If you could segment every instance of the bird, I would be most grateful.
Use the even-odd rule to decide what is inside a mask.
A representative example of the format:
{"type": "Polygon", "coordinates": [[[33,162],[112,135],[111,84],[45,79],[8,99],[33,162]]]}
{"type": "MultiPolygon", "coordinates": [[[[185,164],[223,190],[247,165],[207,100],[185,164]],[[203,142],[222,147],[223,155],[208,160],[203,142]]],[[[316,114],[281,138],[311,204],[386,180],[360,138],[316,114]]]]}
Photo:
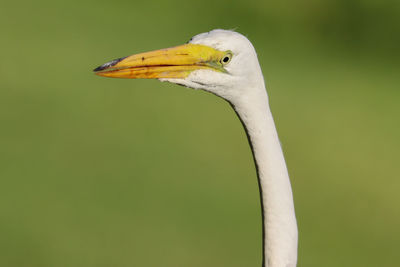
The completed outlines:
{"type": "Polygon", "coordinates": [[[224,99],[231,105],[244,127],[251,149],[257,172],[258,184],[260,196],[262,221],[262,254],[261,263],[263,267],[293,267],[297,266],[298,231],[291,185],[285,160],[270,107],[263,75],[254,46],[245,36],[237,32],[229,30],[216,29],[211,31],[196,35],[184,44],[169,48],[136,54],[110,61],[94,69],[95,74],[105,77],[140,79],[157,79],[163,82],[168,82],[194,89],[204,90],[224,99]]]}

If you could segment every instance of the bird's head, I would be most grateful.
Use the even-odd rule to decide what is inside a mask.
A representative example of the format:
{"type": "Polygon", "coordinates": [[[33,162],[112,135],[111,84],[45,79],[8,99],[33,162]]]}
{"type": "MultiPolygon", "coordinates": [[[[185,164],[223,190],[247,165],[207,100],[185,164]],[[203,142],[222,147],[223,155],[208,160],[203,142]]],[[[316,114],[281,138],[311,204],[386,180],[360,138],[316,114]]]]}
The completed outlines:
{"type": "Polygon", "coordinates": [[[161,80],[185,86],[191,88],[205,90],[231,101],[243,94],[247,93],[243,90],[250,90],[260,86],[259,82],[263,83],[262,75],[254,48],[248,39],[242,35],[236,32],[224,30],[214,30],[209,32],[196,35],[186,44],[170,48],[137,54],[114,60],[100,66],[94,70],[97,75],[116,78],[130,78],[134,79],[139,78],[151,79],[155,78],[161,80]]]}

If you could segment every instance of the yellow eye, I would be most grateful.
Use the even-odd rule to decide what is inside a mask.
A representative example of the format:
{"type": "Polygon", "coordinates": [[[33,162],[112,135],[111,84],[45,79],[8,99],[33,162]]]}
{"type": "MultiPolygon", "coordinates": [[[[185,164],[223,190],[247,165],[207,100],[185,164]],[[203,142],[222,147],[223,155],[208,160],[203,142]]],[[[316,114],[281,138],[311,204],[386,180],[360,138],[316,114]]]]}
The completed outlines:
{"type": "Polygon", "coordinates": [[[229,63],[232,57],[232,54],[229,52],[223,56],[220,60],[220,63],[223,65],[225,65],[229,63]]]}

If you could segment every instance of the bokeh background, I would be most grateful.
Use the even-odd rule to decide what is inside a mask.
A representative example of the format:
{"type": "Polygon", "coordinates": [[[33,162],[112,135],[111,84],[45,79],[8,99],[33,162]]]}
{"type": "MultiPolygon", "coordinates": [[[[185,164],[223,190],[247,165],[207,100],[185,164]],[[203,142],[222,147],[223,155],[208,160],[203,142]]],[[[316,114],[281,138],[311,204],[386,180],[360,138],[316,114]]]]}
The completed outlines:
{"type": "Polygon", "coordinates": [[[97,77],[92,72],[93,68],[112,59],[140,52],[182,44],[196,34],[216,28],[234,29],[246,35],[256,47],[267,83],[272,108],[292,179],[300,236],[298,266],[360,266],[397,266],[400,246],[400,181],[399,177],[400,97],[400,1],[394,0],[210,1],[130,1],[126,0],[102,1],[23,1],[2,1],[0,11],[0,266],[9,267],[172,266],[219,267],[261,266],[261,221],[256,176],[250,150],[239,120],[226,102],[210,94],[152,80],[122,80],[97,77]]]}

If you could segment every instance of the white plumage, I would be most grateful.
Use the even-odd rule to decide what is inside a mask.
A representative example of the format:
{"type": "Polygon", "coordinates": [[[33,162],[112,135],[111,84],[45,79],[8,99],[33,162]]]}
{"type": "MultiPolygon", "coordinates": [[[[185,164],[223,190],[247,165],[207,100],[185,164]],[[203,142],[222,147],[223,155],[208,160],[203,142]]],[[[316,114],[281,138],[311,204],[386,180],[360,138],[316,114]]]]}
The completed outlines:
{"type": "Polygon", "coordinates": [[[224,30],[215,30],[192,37],[188,44],[174,48],[140,54],[116,60],[95,69],[100,76],[131,78],[154,78],[196,89],[205,90],[225,99],[231,104],[245,127],[253,153],[258,175],[263,211],[263,265],[267,267],[295,267],[297,262],[297,247],[298,235],[291,186],[284,158],[269,105],[263,77],[254,47],[247,38],[236,32],[224,30]]]}

